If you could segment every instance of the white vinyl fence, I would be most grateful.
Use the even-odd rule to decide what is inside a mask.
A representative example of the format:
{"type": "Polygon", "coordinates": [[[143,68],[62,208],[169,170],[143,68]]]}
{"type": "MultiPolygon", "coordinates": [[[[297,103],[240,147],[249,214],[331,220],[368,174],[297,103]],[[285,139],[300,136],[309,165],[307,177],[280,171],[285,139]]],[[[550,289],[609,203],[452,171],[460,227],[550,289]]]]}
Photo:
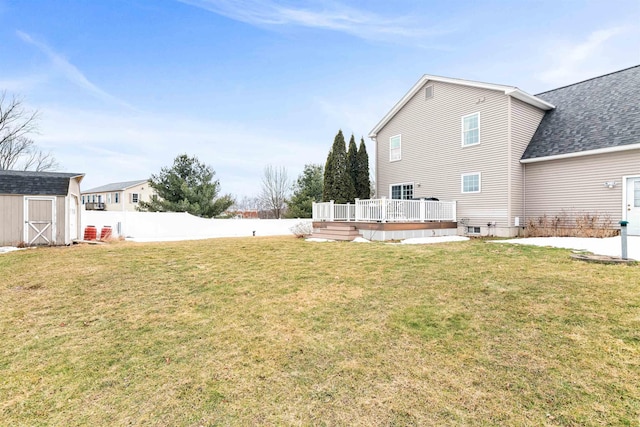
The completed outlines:
{"type": "Polygon", "coordinates": [[[333,202],[313,203],[313,221],[352,221],[375,222],[410,222],[433,221],[456,221],[456,202],[421,200],[403,200],[382,198],[378,199],[356,200],[354,204],[337,204],[333,202]]]}
{"type": "Polygon", "coordinates": [[[102,227],[111,226],[113,237],[122,237],[136,241],[163,241],[192,240],[225,237],[292,235],[291,228],[303,222],[311,224],[311,219],[209,219],[197,217],[186,213],[128,212],[92,211],[83,210],[81,214],[82,233],[88,225],[96,226],[99,237],[102,227]]]}

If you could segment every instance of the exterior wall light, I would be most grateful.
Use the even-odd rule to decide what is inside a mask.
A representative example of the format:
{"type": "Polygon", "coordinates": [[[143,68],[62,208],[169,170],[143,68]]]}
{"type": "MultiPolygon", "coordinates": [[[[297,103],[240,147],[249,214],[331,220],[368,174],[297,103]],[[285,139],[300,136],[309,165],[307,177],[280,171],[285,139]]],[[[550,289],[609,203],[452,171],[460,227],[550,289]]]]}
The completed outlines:
{"type": "Polygon", "coordinates": [[[616,187],[618,183],[615,181],[606,181],[604,184],[604,186],[608,188],[612,188],[616,187]]]}

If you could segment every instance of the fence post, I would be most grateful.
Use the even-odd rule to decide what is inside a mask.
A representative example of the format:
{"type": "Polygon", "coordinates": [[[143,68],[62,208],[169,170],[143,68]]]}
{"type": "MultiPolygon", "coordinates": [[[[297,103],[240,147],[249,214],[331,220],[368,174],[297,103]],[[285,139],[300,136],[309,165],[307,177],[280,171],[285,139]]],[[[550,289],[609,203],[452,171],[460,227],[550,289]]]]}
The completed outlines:
{"type": "Polygon", "coordinates": [[[316,209],[316,202],[312,202],[312,221],[316,220],[317,216],[316,209]]]}
{"type": "Polygon", "coordinates": [[[426,210],[427,203],[428,202],[424,200],[420,200],[419,211],[420,209],[420,221],[423,222],[426,220],[426,216],[427,208],[426,210]]]}
{"type": "Polygon", "coordinates": [[[357,222],[359,220],[358,209],[359,202],[359,198],[355,198],[355,203],[354,220],[357,222]]]}
{"type": "Polygon", "coordinates": [[[455,201],[454,201],[450,203],[452,203],[452,221],[456,222],[457,220],[457,202],[455,201]]]}
{"type": "Polygon", "coordinates": [[[333,222],[334,220],[334,200],[330,200],[329,203],[329,221],[333,222]]]}

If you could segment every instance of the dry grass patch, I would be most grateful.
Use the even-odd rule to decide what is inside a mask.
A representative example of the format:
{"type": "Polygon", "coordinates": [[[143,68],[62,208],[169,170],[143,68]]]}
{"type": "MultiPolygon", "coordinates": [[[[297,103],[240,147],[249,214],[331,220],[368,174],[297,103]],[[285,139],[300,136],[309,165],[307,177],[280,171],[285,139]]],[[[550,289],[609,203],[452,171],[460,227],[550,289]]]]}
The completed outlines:
{"type": "Polygon", "coordinates": [[[0,425],[526,425],[638,425],[640,418],[640,268],[627,266],[577,263],[569,259],[567,250],[488,244],[478,241],[422,246],[337,243],[314,244],[293,238],[254,238],[147,244],[126,243],[19,251],[0,256],[0,334],[0,425]]]}

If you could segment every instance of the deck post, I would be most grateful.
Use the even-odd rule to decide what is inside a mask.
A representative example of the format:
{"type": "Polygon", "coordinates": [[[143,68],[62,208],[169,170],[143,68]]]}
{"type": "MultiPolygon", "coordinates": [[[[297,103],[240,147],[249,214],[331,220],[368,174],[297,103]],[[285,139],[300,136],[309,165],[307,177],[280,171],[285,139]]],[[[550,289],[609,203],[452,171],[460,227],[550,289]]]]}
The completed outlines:
{"type": "Polygon", "coordinates": [[[381,200],[382,204],[381,213],[381,222],[386,222],[387,216],[387,212],[388,206],[386,198],[386,196],[382,196],[381,200]]]}
{"type": "Polygon", "coordinates": [[[427,203],[428,202],[424,200],[420,200],[419,211],[420,211],[419,216],[420,214],[420,221],[423,222],[426,220],[426,216],[427,208],[426,210],[427,203]]]}
{"type": "Polygon", "coordinates": [[[454,200],[452,203],[452,220],[455,222],[457,222],[457,202],[454,200]]]}
{"type": "Polygon", "coordinates": [[[333,222],[334,220],[334,200],[330,200],[329,203],[329,221],[333,222]]]}
{"type": "Polygon", "coordinates": [[[354,218],[354,219],[356,222],[359,221],[358,209],[359,199],[360,198],[355,198],[354,218]]]}

